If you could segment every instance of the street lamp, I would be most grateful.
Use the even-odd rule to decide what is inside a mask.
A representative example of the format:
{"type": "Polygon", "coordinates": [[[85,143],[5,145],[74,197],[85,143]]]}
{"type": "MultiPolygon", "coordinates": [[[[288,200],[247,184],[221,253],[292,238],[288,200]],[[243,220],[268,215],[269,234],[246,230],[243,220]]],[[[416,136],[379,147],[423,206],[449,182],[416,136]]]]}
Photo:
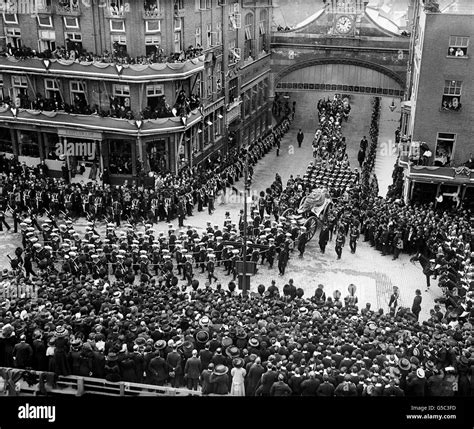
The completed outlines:
{"type": "Polygon", "coordinates": [[[242,275],[242,295],[247,297],[249,286],[250,286],[247,282],[247,226],[248,228],[247,222],[248,204],[247,199],[249,194],[250,188],[250,184],[248,180],[248,153],[246,149],[245,151],[244,176],[244,210],[243,217],[244,215],[243,236],[243,251],[242,258],[243,256],[242,275]]]}

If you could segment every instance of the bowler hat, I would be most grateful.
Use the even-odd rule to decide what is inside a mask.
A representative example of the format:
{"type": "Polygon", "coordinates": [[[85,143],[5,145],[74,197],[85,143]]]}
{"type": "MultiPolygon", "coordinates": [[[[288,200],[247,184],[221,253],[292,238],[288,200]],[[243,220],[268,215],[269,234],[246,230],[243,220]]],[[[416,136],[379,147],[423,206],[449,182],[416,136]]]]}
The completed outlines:
{"type": "Polygon", "coordinates": [[[240,351],[238,347],[233,346],[227,348],[225,353],[231,358],[235,358],[240,356],[240,351]]]}
{"type": "Polygon", "coordinates": [[[250,338],[248,342],[249,346],[253,347],[257,347],[259,346],[259,342],[257,338],[253,337],[251,338],[250,338]]]}
{"type": "Polygon", "coordinates": [[[167,344],[165,340],[159,340],[154,343],[154,348],[158,350],[162,350],[162,349],[166,348],[167,344]]]}
{"type": "Polygon", "coordinates": [[[228,368],[227,366],[221,364],[216,366],[213,372],[216,375],[223,375],[227,373],[229,369],[228,368]]]}
{"type": "Polygon", "coordinates": [[[406,371],[408,371],[410,368],[410,361],[408,359],[404,358],[402,358],[401,360],[400,358],[399,365],[398,363],[400,369],[406,371]]]}
{"type": "Polygon", "coordinates": [[[196,333],[196,338],[197,342],[202,343],[206,343],[209,339],[209,334],[207,331],[201,330],[196,333]]]}

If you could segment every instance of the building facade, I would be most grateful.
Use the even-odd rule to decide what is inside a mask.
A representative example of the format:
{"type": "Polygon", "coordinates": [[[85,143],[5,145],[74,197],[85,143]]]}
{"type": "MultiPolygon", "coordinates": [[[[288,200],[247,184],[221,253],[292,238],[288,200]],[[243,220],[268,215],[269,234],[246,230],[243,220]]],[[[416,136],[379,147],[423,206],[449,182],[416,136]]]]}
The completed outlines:
{"type": "Polygon", "coordinates": [[[412,164],[406,171],[405,199],[408,200],[417,195],[432,201],[436,198],[442,200],[441,196],[462,200],[474,200],[474,171],[470,168],[462,168],[471,165],[469,161],[474,153],[474,142],[472,138],[474,127],[472,120],[474,113],[474,64],[471,44],[474,39],[474,9],[470,15],[463,9],[463,13],[443,12],[431,4],[418,3],[415,13],[413,37],[408,94],[402,108],[402,126],[401,133],[408,136],[411,149],[403,160],[412,164]]]}
{"type": "Polygon", "coordinates": [[[267,0],[249,2],[222,0],[146,0],[141,2],[116,0],[8,0],[0,2],[2,15],[0,32],[4,34],[0,67],[3,105],[0,109],[0,151],[34,166],[44,159],[52,174],[59,174],[65,161],[71,172],[82,170],[81,179],[94,178],[102,168],[108,167],[113,183],[137,176],[139,171],[176,172],[187,166],[195,166],[219,151],[224,152],[236,145],[257,138],[272,124],[267,99],[269,67],[269,56],[266,52],[266,37],[270,30],[271,2],[267,0]]]}

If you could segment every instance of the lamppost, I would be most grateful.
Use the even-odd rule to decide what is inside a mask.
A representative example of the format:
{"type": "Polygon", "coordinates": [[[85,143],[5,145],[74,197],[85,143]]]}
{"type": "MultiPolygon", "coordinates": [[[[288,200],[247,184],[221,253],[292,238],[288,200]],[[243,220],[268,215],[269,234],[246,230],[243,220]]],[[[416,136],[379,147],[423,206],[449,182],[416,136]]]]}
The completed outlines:
{"type": "Polygon", "coordinates": [[[248,153],[245,148],[244,171],[244,212],[243,214],[244,218],[243,223],[243,251],[242,258],[243,256],[242,277],[242,295],[247,296],[250,285],[247,282],[247,220],[248,204],[247,199],[249,195],[250,185],[248,178],[248,153]]]}

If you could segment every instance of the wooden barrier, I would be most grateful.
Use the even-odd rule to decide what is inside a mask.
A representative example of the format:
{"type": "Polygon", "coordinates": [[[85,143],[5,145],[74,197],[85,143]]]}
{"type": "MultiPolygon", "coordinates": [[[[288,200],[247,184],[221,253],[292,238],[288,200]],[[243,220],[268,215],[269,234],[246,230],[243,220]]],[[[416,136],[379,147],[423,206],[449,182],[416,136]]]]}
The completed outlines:
{"type": "MultiPolygon", "coordinates": [[[[88,394],[93,395],[116,396],[134,396],[132,397],[143,396],[202,396],[200,391],[189,390],[185,388],[174,388],[170,387],[120,381],[121,382],[111,382],[101,379],[96,378],[75,376],[59,376],[55,388],[45,384],[46,392],[54,394],[77,396],[82,396],[88,394]]],[[[36,395],[39,390],[39,385],[35,384],[30,387],[26,381],[22,380],[17,383],[17,388],[19,395],[32,396],[36,395]]],[[[4,380],[0,376],[0,392],[3,392],[4,380]]],[[[5,370],[10,368],[1,368],[5,370]]]]}

